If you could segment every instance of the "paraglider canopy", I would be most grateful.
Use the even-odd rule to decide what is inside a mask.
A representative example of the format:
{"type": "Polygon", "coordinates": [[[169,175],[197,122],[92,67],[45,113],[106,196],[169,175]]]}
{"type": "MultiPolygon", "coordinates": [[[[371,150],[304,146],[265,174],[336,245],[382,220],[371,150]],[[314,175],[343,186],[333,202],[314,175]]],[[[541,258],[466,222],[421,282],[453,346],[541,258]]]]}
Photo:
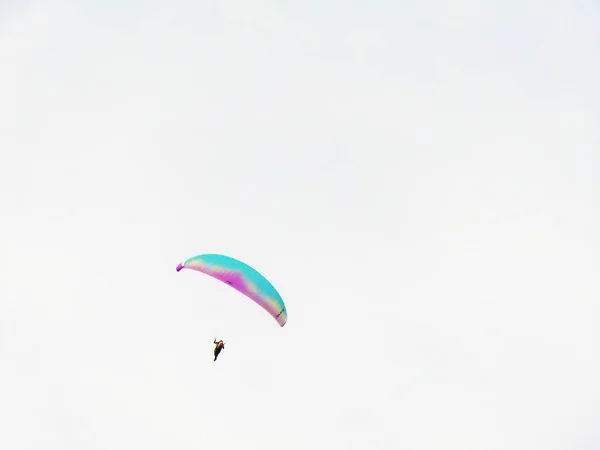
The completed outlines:
{"type": "Polygon", "coordinates": [[[282,298],[273,285],[262,275],[256,270],[245,263],[225,255],[215,254],[202,254],[190,258],[176,266],[177,273],[185,268],[195,270],[208,275],[219,280],[235,289],[254,301],[270,314],[282,328],[287,321],[287,310],[282,298]]]}

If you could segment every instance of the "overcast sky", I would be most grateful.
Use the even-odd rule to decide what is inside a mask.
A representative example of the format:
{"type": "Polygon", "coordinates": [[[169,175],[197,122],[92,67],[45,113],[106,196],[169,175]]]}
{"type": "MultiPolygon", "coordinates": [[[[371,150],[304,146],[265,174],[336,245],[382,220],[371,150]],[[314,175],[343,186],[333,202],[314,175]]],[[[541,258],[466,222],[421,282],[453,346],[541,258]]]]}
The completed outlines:
{"type": "Polygon", "coordinates": [[[0,1],[0,450],[186,450],[190,449],[267,450],[591,450],[600,448],[600,8],[594,0],[412,1],[263,0],[185,1],[0,1]],[[176,265],[189,256],[213,252],[227,254],[253,265],[272,281],[286,301],[290,321],[282,329],[263,309],[227,286],[194,271],[175,272],[176,265]],[[215,364],[212,358],[213,337],[224,339],[227,346],[215,364]]]}

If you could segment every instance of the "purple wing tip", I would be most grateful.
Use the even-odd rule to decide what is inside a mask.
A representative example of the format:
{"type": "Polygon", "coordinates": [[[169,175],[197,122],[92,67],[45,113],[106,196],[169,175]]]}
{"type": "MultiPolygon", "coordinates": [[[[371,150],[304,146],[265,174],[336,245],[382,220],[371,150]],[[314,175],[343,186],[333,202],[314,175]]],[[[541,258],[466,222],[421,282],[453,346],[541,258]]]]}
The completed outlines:
{"type": "Polygon", "coordinates": [[[180,263],[180,265],[179,263],[176,269],[178,273],[183,267],[183,264],[180,263]]]}

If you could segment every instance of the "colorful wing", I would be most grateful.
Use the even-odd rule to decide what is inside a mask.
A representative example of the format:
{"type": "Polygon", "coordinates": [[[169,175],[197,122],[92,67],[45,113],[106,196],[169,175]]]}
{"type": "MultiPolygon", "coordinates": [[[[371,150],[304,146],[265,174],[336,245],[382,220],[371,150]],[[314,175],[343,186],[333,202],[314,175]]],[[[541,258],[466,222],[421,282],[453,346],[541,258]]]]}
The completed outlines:
{"type": "Polygon", "coordinates": [[[184,268],[196,270],[213,277],[227,284],[253,300],[265,310],[283,327],[287,321],[287,310],[282,298],[272,284],[260,273],[248,265],[238,260],[224,255],[214,254],[202,254],[190,258],[176,267],[178,272],[184,268]]]}

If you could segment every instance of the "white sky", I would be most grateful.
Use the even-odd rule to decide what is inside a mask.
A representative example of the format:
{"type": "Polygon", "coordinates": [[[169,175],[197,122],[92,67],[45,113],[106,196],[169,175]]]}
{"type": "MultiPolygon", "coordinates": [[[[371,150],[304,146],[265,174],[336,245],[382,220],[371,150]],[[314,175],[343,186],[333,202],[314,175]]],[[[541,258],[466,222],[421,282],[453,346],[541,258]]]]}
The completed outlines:
{"type": "Polygon", "coordinates": [[[600,126],[600,7],[592,1],[549,1],[371,2],[256,0],[155,2],[137,1],[67,2],[0,2],[0,450],[356,449],[367,450],[591,450],[600,448],[600,126]],[[288,303],[289,323],[281,329],[268,314],[233,290],[198,273],[174,271],[180,260],[205,252],[225,253],[251,263],[272,281],[288,303]],[[227,344],[217,363],[212,362],[212,338],[223,338],[227,344]]]}

